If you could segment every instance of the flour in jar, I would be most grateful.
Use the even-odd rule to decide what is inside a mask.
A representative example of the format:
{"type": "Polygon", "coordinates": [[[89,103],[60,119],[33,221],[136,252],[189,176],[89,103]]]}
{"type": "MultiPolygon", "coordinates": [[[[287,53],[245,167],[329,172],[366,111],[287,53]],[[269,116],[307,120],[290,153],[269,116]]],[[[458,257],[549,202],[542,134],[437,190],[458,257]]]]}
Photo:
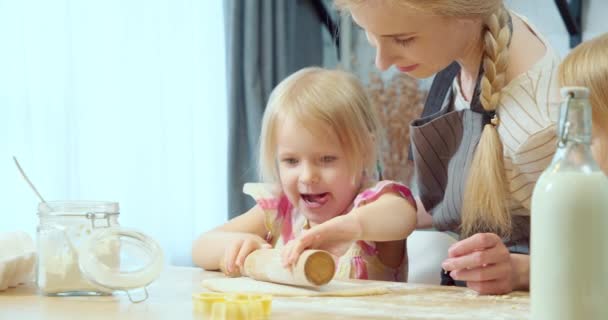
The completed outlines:
{"type": "MultiPolygon", "coordinates": [[[[108,294],[112,291],[94,285],[84,277],[79,265],[79,255],[89,253],[80,251],[81,243],[89,238],[91,231],[90,225],[82,224],[48,229],[41,233],[39,239],[39,260],[38,283],[40,289],[43,293],[51,295],[76,293],[85,294],[108,294]]],[[[119,249],[119,241],[105,241],[96,248],[98,258],[102,263],[111,268],[118,268],[120,264],[119,249]]]]}

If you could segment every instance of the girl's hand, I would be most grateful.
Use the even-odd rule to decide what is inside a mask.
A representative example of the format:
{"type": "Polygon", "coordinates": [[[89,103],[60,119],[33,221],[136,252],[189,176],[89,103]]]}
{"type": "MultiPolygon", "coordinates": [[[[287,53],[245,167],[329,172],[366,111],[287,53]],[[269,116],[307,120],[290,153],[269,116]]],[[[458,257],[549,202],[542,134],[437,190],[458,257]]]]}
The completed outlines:
{"type": "Polygon", "coordinates": [[[307,249],[316,249],[325,250],[336,256],[340,256],[342,252],[340,252],[345,245],[359,239],[361,234],[362,229],[357,218],[357,215],[353,213],[336,217],[302,232],[297,238],[288,242],[282,251],[282,258],[284,267],[291,267],[296,264],[297,260],[302,252],[307,249]]]}
{"type": "Polygon", "coordinates": [[[241,269],[244,265],[246,257],[253,251],[264,248],[272,248],[272,246],[261,238],[259,236],[251,234],[252,235],[246,235],[242,238],[235,240],[230,244],[226,248],[223,260],[220,263],[220,269],[228,276],[233,277],[241,275],[241,269]]]}
{"type": "Polygon", "coordinates": [[[442,263],[444,270],[448,271],[453,279],[467,282],[468,287],[482,294],[503,294],[511,292],[517,285],[517,271],[512,260],[512,256],[498,235],[491,233],[479,233],[453,244],[448,251],[449,258],[442,263]]]}

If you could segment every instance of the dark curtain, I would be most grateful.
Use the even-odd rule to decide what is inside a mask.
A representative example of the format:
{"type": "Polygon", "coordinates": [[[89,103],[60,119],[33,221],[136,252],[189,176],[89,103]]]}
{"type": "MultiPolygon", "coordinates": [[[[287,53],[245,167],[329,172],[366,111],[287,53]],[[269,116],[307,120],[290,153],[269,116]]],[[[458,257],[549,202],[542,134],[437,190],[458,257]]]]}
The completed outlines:
{"type": "Polygon", "coordinates": [[[322,64],[323,50],[322,31],[323,25],[312,0],[225,0],[225,12],[226,26],[229,124],[228,169],[228,202],[229,218],[237,216],[253,206],[254,202],[242,193],[243,183],[258,181],[257,164],[257,150],[263,112],[271,90],[286,76],[303,67],[322,64]]]}

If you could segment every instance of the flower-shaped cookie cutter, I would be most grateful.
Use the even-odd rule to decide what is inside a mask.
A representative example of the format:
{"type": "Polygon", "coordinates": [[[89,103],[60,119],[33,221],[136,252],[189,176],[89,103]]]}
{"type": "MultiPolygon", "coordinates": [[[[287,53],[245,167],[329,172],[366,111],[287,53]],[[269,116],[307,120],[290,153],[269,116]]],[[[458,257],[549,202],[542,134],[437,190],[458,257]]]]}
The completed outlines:
{"type": "Polygon", "coordinates": [[[272,296],[264,294],[246,294],[224,293],[199,293],[192,296],[194,312],[201,315],[203,319],[218,320],[224,320],[228,319],[241,320],[266,319],[270,316],[271,310],[272,296]]]}

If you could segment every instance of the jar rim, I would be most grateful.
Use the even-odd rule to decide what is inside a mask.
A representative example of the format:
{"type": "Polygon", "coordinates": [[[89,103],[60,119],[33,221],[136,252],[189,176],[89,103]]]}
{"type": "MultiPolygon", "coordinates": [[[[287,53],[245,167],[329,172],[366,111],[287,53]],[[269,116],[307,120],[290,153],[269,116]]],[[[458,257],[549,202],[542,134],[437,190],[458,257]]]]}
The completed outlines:
{"type": "Polygon", "coordinates": [[[78,200],[58,200],[54,201],[41,202],[38,206],[38,215],[41,216],[68,215],[73,215],[77,216],[84,215],[88,213],[104,213],[113,215],[115,214],[119,214],[119,203],[111,201],[100,201],[78,200]]]}

